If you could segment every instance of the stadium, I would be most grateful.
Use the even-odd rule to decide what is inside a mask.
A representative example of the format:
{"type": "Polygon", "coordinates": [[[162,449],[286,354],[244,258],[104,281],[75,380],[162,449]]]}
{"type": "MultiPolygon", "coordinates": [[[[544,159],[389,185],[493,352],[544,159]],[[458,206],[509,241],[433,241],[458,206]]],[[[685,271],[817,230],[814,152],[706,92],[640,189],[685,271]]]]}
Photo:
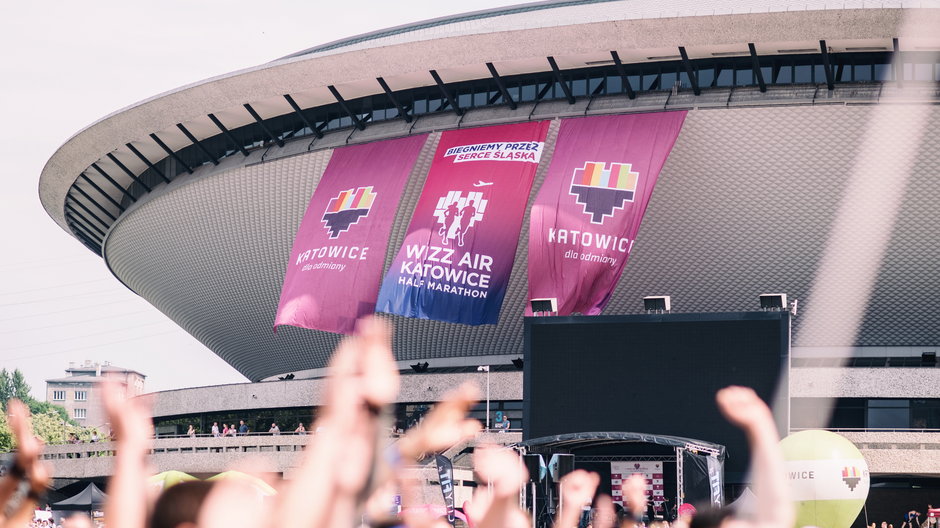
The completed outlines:
{"type": "MultiPolygon", "coordinates": [[[[872,472],[873,496],[921,504],[937,486],[940,415],[936,353],[940,323],[940,248],[933,242],[940,223],[933,206],[940,201],[940,57],[940,11],[927,2],[761,3],[626,0],[544,1],[426,21],[323,44],[259,66],[184,86],[108,115],[75,134],[49,160],[40,177],[40,200],[52,220],[101,258],[114,276],[255,383],[289,376],[303,386],[316,385],[341,334],[288,326],[273,327],[297,229],[331,159],[341,149],[427,135],[407,169],[391,225],[382,271],[387,273],[404,242],[442,136],[448,132],[527,123],[544,123],[544,146],[527,199],[531,206],[547,176],[561,128],[573,118],[685,112],[685,118],[655,186],[626,265],[602,312],[604,316],[646,317],[645,296],[670,296],[669,316],[758,312],[760,294],[783,292],[800,307],[787,321],[786,363],[771,381],[781,381],[787,429],[826,427],[840,430],[860,447],[872,472]],[[874,169],[875,198],[852,204],[848,198],[873,191],[865,178],[874,169]],[[880,166],[872,151],[901,156],[893,167],[880,166]]],[[[529,298],[530,206],[525,206],[503,301],[492,324],[471,325],[391,315],[396,327],[395,353],[405,377],[402,404],[428,404],[459,379],[479,378],[478,366],[490,365],[496,382],[493,398],[523,428],[521,358],[536,362],[537,352],[526,350],[526,309],[534,309],[529,298]]],[[[205,388],[171,392],[158,407],[157,423],[247,409],[300,407],[293,390],[265,389],[259,403],[252,382],[230,400],[205,388]]],[[[668,391],[677,382],[668,370],[642,374],[668,391]]],[[[645,349],[639,350],[634,368],[642,370],[645,349]]]]}

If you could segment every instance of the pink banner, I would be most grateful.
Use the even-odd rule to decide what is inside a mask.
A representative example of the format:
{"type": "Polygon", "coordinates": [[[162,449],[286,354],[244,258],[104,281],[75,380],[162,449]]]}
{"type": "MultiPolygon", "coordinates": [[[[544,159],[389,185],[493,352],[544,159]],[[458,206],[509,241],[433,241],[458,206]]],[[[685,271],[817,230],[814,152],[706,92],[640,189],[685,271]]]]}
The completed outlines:
{"type": "Polygon", "coordinates": [[[512,267],[523,216],[542,151],[549,121],[543,121],[448,131],[443,133],[429,174],[403,244],[385,277],[379,295],[378,310],[403,316],[475,325],[496,324],[512,267]]]}
{"type": "MultiPolygon", "coordinates": [[[[531,211],[528,261],[529,299],[556,299],[558,315],[582,314],[598,315],[606,305],[622,273],[659,174],[676,140],[687,112],[675,112],[591,117],[563,120],[548,173],[531,211]]],[[[531,315],[531,306],[527,305],[526,314],[531,315]]]]}
{"type": "Polygon", "coordinates": [[[295,238],[274,325],[288,325],[339,333],[351,333],[357,318],[373,312],[391,229],[403,189],[427,136],[419,135],[404,138],[345,147],[336,149],[311,199],[295,238]]]}

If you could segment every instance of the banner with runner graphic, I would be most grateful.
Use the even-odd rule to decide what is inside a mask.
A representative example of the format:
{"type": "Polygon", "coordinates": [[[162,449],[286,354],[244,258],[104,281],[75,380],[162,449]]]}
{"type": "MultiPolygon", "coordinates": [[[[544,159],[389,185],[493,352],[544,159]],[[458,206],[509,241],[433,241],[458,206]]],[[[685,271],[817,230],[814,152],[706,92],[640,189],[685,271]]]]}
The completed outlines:
{"type": "MultiPolygon", "coordinates": [[[[582,314],[598,315],[607,303],[622,273],[659,174],[680,132],[687,112],[673,112],[589,117],[563,120],[547,175],[531,210],[528,261],[529,299],[556,299],[558,315],[582,314]]],[[[530,304],[525,313],[532,315],[530,304]]]]}
{"type": "Polygon", "coordinates": [[[411,317],[474,325],[497,323],[517,247],[522,218],[543,149],[549,121],[516,124],[449,131],[443,133],[421,196],[415,210],[403,244],[386,275],[379,294],[376,310],[411,317]]]}
{"type": "Polygon", "coordinates": [[[336,149],[311,199],[295,238],[287,269],[274,326],[288,325],[339,333],[350,333],[359,317],[373,312],[392,225],[406,181],[428,136],[418,135],[404,138],[345,147],[336,149]]]}

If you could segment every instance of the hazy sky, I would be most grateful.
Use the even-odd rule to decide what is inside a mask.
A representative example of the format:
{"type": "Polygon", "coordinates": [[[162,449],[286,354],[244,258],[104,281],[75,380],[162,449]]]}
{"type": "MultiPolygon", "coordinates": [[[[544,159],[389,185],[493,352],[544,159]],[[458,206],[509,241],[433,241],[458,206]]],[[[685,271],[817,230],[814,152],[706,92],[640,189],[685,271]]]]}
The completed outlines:
{"type": "Polygon", "coordinates": [[[133,2],[110,0],[79,2],[38,0],[7,5],[0,20],[0,151],[3,163],[0,173],[0,368],[21,368],[37,397],[45,398],[45,379],[62,377],[69,362],[104,361],[146,373],[148,391],[245,381],[244,377],[147,303],[121,285],[108,271],[102,260],[62,230],[47,215],[39,203],[37,187],[40,171],[53,152],[78,130],[116,110],[162,92],[206,78],[255,65],[319,44],[369,31],[445,15],[517,3],[507,0],[481,0],[459,3],[435,1],[359,1],[327,2],[216,0],[183,1],[171,0],[133,2]]]}

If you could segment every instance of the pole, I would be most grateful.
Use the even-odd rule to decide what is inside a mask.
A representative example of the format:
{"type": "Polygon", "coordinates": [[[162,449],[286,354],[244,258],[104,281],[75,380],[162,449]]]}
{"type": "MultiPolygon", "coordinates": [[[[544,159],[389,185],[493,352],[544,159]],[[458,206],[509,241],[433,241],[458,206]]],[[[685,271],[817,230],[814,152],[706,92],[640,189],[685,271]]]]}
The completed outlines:
{"type": "Polygon", "coordinates": [[[536,483],[534,479],[531,484],[531,494],[529,498],[529,503],[531,507],[532,524],[530,525],[534,528],[536,527],[536,483]]]}
{"type": "Polygon", "coordinates": [[[486,368],[486,383],[487,387],[486,394],[486,414],[487,418],[486,423],[486,428],[489,432],[490,426],[490,368],[488,365],[486,368]]]}
{"type": "Polygon", "coordinates": [[[477,372],[486,372],[486,430],[489,431],[490,427],[490,365],[482,365],[477,367],[477,372]]]}

